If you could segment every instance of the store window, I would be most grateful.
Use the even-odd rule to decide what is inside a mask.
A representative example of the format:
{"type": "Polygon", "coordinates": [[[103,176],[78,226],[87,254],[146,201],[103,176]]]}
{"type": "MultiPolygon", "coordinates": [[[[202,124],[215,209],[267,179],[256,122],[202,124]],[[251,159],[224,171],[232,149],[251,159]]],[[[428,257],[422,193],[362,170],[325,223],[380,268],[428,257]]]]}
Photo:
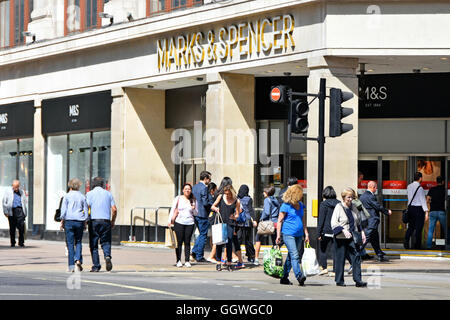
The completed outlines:
{"type": "Polygon", "coordinates": [[[110,162],[111,136],[110,131],[103,131],[50,136],[47,139],[47,175],[46,179],[47,183],[47,219],[46,217],[47,229],[52,230],[59,230],[59,224],[53,221],[54,212],[58,208],[60,200],[67,192],[67,184],[70,179],[77,178],[83,183],[79,191],[85,194],[91,190],[91,183],[94,177],[100,176],[106,180],[108,190],[110,186],[110,162]]]}
{"type": "Polygon", "coordinates": [[[76,32],[80,32],[101,27],[101,19],[98,14],[103,11],[104,4],[108,2],[107,0],[64,0],[65,15],[64,19],[65,23],[65,35],[76,32]]]}
{"type": "Polygon", "coordinates": [[[27,30],[31,17],[31,13],[33,10],[33,0],[0,0],[0,48],[11,47],[25,43],[25,37],[22,33],[27,30]]]}
{"type": "Polygon", "coordinates": [[[190,8],[188,7],[198,6],[203,4],[203,0],[147,0],[147,17],[157,13],[164,12],[169,12],[173,10],[184,8],[190,8]]]}
{"type": "MultiPolygon", "coordinates": [[[[1,200],[6,189],[11,188],[13,180],[19,180],[22,188],[28,198],[28,216],[29,226],[30,228],[32,223],[33,209],[32,193],[33,185],[33,138],[27,139],[13,139],[0,141],[0,198],[1,200]]],[[[2,228],[8,226],[2,224],[2,228]]]]}

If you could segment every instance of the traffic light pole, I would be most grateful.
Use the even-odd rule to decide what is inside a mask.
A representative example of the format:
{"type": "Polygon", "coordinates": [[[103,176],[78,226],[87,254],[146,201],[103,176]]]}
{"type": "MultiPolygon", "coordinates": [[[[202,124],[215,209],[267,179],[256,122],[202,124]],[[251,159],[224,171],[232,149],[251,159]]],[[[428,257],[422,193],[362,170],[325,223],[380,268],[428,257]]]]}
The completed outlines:
{"type": "Polygon", "coordinates": [[[290,139],[307,140],[313,140],[318,142],[318,183],[317,188],[318,206],[318,210],[322,201],[322,194],[324,187],[324,155],[325,133],[325,109],[326,89],[326,79],[322,78],[320,80],[320,88],[318,94],[312,94],[296,92],[291,92],[291,95],[306,96],[313,96],[319,99],[319,117],[318,126],[319,124],[318,137],[316,138],[302,136],[300,137],[292,137],[289,133],[288,139],[290,142],[290,139]]]}
{"type": "Polygon", "coordinates": [[[318,210],[322,201],[322,194],[324,187],[324,155],[325,133],[325,109],[326,87],[326,79],[322,78],[320,80],[319,103],[319,118],[318,153],[318,190],[317,194],[318,200],[318,210]]]}

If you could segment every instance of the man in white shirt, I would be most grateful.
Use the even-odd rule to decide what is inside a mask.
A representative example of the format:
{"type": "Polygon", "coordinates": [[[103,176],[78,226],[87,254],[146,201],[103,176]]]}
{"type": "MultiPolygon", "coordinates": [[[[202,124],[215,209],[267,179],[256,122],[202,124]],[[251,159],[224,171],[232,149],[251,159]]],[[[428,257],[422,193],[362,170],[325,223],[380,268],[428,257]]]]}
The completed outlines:
{"type": "Polygon", "coordinates": [[[415,230],[414,244],[413,247],[415,249],[421,249],[422,235],[422,230],[424,226],[424,222],[428,220],[428,211],[429,211],[426,200],[425,192],[420,184],[422,181],[422,173],[416,172],[414,176],[414,182],[408,185],[407,189],[408,197],[408,203],[409,207],[408,212],[408,228],[406,232],[404,243],[405,250],[410,248],[409,242],[415,230]]]}

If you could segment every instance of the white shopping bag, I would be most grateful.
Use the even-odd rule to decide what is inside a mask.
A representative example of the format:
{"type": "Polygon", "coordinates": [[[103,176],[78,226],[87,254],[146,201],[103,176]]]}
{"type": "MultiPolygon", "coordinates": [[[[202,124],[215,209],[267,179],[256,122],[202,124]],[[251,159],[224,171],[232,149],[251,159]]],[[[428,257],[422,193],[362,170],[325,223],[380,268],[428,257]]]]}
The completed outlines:
{"type": "Polygon", "coordinates": [[[304,248],[304,252],[302,258],[302,273],[306,276],[312,276],[316,275],[320,273],[320,268],[316,257],[316,253],[315,249],[311,247],[309,243],[306,243],[304,248]]]}
{"type": "Polygon", "coordinates": [[[216,214],[215,223],[216,224],[213,224],[211,229],[212,233],[212,240],[213,244],[218,245],[225,244],[228,242],[227,229],[227,224],[223,223],[222,219],[220,215],[221,214],[216,214]]]}

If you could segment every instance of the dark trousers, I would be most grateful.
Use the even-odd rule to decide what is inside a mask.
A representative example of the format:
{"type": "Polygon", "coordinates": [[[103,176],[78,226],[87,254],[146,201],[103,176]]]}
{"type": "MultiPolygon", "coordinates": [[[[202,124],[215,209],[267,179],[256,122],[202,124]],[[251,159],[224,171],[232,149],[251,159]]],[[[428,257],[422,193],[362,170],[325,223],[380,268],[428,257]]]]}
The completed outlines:
{"type": "Polygon", "coordinates": [[[408,228],[405,235],[405,243],[409,243],[410,239],[415,231],[415,236],[413,239],[414,243],[412,248],[417,249],[421,249],[422,237],[422,232],[424,225],[425,213],[421,206],[411,206],[408,212],[408,218],[409,222],[408,224],[408,228]]]}
{"type": "Polygon", "coordinates": [[[174,225],[174,230],[177,237],[178,246],[176,249],[175,248],[177,261],[181,261],[182,249],[182,248],[184,242],[185,252],[185,262],[189,262],[190,254],[190,242],[194,231],[195,225],[185,225],[175,222],[174,225]]]}
{"type": "Polygon", "coordinates": [[[367,239],[363,246],[362,245],[361,251],[363,250],[368,243],[370,243],[375,252],[377,256],[382,256],[383,254],[380,245],[380,238],[378,230],[378,226],[380,222],[379,220],[375,220],[369,224],[368,228],[364,230],[367,239]]]}
{"type": "Polygon", "coordinates": [[[89,243],[93,265],[94,268],[99,269],[101,266],[99,258],[99,252],[98,247],[99,241],[103,251],[104,257],[111,257],[111,244],[112,240],[111,225],[111,221],[91,220],[88,227],[89,233],[89,243]]]}
{"type": "Polygon", "coordinates": [[[12,209],[13,215],[8,217],[10,229],[10,238],[11,246],[14,246],[16,242],[15,239],[16,228],[18,229],[19,233],[19,237],[18,241],[20,246],[24,245],[24,240],[25,220],[25,216],[23,212],[22,208],[14,208],[12,209]]]}
{"type": "Polygon", "coordinates": [[[330,245],[331,245],[333,252],[333,260],[334,262],[335,253],[334,251],[335,247],[333,243],[333,238],[331,237],[322,236],[322,240],[319,241],[318,259],[319,264],[323,269],[327,269],[327,250],[330,245]]]}
{"type": "Polygon", "coordinates": [[[239,241],[239,245],[244,244],[245,246],[246,251],[246,255],[249,259],[253,259],[255,256],[255,249],[253,243],[253,232],[252,227],[236,227],[237,236],[239,241]]]}
{"type": "Polygon", "coordinates": [[[353,279],[356,283],[361,282],[361,258],[352,239],[341,239],[335,238],[335,260],[334,264],[335,270],[335,282],[340,284],[344,284],[344,277],[345,261],[347,257],[350,259],[353,270],[353,279]]]}
{"type": "Polygon", "coordinates": [[[227,225],[227,235],[228,241],[226,244],[218,245],[216,247],[216,259],[217,261],[221,261],[222,257],[222,252],[225,245],[226,248],[227,260],[230,264],[232,261],[232,253],[233,245],[235,246],[235,250],[238,251],[240,250],[240,246],[238,238],[236,234],[235,233],[235,227],[233,226],[227,225]]]}

